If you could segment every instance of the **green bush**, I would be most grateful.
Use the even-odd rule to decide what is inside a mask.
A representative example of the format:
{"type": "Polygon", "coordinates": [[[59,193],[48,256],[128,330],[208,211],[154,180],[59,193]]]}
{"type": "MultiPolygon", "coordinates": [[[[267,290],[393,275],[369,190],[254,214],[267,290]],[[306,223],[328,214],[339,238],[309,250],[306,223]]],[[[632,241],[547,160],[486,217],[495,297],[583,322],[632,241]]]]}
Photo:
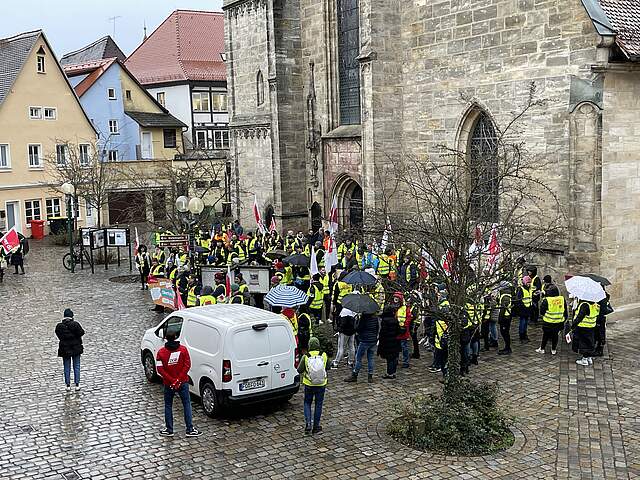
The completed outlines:
{"type": "Polygon", "coordinates": [[[495,453],[509,448],[513,443],[514,437],[508,426],[510,421],[500,410],[497,403],[498,389],[496,385],[486,384],[474,384],[463,378],[457,386],[447,386],[447,393],[417,396],[408,403],[397,407],[395,411],[396,417],[387,425],[387,433],[400,442],[416,449],[447,455],[477,456],[495,453]]]}

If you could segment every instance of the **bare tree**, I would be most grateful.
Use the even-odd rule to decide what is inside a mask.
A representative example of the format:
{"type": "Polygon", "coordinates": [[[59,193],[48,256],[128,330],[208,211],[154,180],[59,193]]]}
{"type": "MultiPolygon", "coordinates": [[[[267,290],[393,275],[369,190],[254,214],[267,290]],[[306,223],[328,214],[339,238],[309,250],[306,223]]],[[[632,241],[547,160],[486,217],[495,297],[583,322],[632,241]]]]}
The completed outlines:
{"type": "MultiPolygon", "coordinates": [[[[467,305],[482,305],[486,293],[508,282],[513,283],[516,259],[555,242],[564,232],[564,214],[553,187],[542,178],[551,164],[541,155],[532,154],[521,139],[521,124],[535,111],[544,106],[544,102],[536,98],[536,88],[532,84],[520,110],[502,126],[493,121],[486,125],[487,133],[479,137],[478,143],[470,142],[469,148],[441,146],[438,154],[425,159],[404,155],[389,156],[376,167],[384,181],[380,187],[377,210],[366,212],[368,234],[377,236],[384,230],[388,218],[392,219],[395,245],[411,245],[429,265],[431,279],[446,286],[450,310],[436,310],[435,317],[447,322],[449,334],[448,374],[444,389],[454,391],[459,379],[461,336],[467,322],[467,305]],[[478,229],[482,233],[486,245],[490,231],[494,230],[501,245],[500,251],[493,255],[485,249],[472,249],[478,229]]],[[[402,288],[402,283],[389,285],[390,289],[402,288]]]]}

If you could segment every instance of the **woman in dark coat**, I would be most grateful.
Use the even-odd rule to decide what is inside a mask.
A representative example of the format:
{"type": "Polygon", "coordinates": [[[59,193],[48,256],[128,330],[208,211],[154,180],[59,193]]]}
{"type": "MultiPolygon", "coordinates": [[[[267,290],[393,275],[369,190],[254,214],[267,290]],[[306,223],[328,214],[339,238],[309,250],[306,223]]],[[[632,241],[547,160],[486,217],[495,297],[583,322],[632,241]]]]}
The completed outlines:
{"type": "Polygon", "coordinates": [[[395,314],[397,309],[388,306],[383,312],[381,322],[381,327],[379,337],[379,342],[377,350],[377,354],[386,360],[387,364],[387,373],[381,378],[390,379],[395,379],[398,363],[398,357],[401,350],[401,341],[397,338],[400,333],[400,328],[395,314]]]}
{"type": "Polygon", "coordinates": [[[82,337],[85,333],[80,324],[73,319],[74,315],[72,309],[65,309],[63,321],[56,326],[55,333],[59,340],[58,356],[63,358],[64,376],[67,391],[70,391],[70,376],[71,364],[73,364],[74,378],[75,388],[77,392],[80,388],[80,357],[83,352],[83,348],[82,337]]]}

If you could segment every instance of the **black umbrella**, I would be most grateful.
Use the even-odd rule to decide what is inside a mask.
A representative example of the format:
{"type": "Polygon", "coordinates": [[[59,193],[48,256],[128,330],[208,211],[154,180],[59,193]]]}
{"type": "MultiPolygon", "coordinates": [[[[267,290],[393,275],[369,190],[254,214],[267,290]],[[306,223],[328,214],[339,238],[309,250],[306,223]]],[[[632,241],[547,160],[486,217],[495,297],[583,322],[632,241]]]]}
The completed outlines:
{"type": "Polygon", "coordinates": [[[283,259],[283,262],[295,266],[301,266],[308,267],[310,264],[310,258],[304,255],[300,254],[295,254],[290,256],[283,259]]]}
{"type": "Polygon", "coordinates": [[[581,275],[590,278],[604,286],[608,286],[612,283],[606,278],[602,276],[595,274],[587,274],[585,275],[581,275]]]}
{"type": "Polygon", "coordinates": [[[377,312],[380,308],[377,302],[373,300],[370,296],[363,294],[350,294],[345,296],[342,300],[342,307],[348,309],[356,313],[363,313],[372,314],[377,312]]]}
{"type": "Polygon", "coordinates": [[[355,285],[373,286],[377,283],[376,277],[366,272],[360,271],[352,271],[344,277],[343,281],[348,284],[355,285]]]}
{"type": "Polygon", "coordinates": [[[287,253],[283,250],[277,249],[266,253],[265,256],[266,257],[272,260],[280,259],[286,257],[287,253]]]}

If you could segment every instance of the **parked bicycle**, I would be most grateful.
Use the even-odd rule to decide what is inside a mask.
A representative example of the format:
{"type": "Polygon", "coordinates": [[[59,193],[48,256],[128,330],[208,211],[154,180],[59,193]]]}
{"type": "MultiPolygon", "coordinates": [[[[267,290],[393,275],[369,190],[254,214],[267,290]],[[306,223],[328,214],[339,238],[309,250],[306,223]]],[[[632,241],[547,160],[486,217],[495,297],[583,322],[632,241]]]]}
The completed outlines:
{"type": "Polygon", "coordinates": [[[84,258],[84,263],[91,267],[91,259],[87,251],[82,249],[79,245],[75,245],[73,252],[73,257],[71,252],[65,254],[63,258],[63,264],[65,269],[71,271],[73,265],[78,265],[82,263],[82,258],[84,258]]]}

